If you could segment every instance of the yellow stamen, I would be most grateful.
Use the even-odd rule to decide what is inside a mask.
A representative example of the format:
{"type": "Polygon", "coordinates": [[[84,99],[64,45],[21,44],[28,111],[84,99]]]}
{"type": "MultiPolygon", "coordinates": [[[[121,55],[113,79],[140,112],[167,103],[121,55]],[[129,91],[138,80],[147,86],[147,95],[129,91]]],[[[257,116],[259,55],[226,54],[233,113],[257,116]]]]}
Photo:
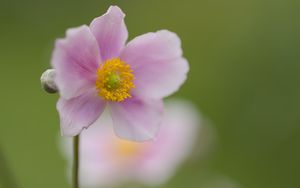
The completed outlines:
{"type": "Polygon", "coordinates": [[[98,95],[102,97],[107,100],[111,101],[120,102],[131,96],[130,92],[132,88],[136,87],[135,86],[133,82],[134,78],[133,72],[130,66],[123,61],[122,61],[118,58],[115,58],[105,61],[105,63],[100,65],[97,72],[96,87],[98,91],[98,95]]]}
{"type": "Polygon", "coordinates": [[[144,145],[141,143],[137,143],[125,140],[117,139],[115,145],[116,143],[116,145],[115,149],[119,156],[126,157],[132,157],[138,154],[142,149],[144,145]]]}

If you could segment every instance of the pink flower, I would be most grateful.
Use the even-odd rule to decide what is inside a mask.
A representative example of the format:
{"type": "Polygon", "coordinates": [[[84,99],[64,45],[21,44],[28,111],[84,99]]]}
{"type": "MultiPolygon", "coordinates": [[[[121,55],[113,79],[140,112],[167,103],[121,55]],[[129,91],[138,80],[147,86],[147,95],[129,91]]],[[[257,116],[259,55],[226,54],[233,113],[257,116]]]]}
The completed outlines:
{"type": "MultiPolygon", "coordinates": [[[[130,182],[138,182],[151,185],[164,183],[174,174],[176,169],[186,158],[192,150],[197,137],[200,123],[199,115],[193,106],[189,103],[181,101],[173,101],[166,104],[166,112],[163,117],[161,129],[154,140],[140,143],[123,140],[115,136],[111,128],[113,123],[107,114],[100,117],[98,124],[83,132],[80,138],[80,181],[82,187],[106,187],[118,184],[130,182]]],[[[62,138],[63,152],[66,152],[69,160],[69,170],[71,170],[72,138],[62,138]]]]}
{"type": "Polygon", "coordinates": [[[182,58],[181,42],[177,35],[167,30],[163,30],[153,33],[148,33],[137,37],[125,45],[128,35],[127,29],[124,20],[125,15],[119,7],[115,6],[111,6],[105,14],[93,20],[89,27],[85,25],[67,30],[66,34],[66,38],[57,40],[55,46],[52,59],[52,65],[56,71],[56,77],[55,81],[59,90],[61,96],[58,102],[57,107],[60,117],[62,135],[73,136],[77,135],[85,128],[87,128],[97,120],[107,105],[112,118],[115,132],[120,137],[132,140],[139,141],[151,139],[157,133],[161,119],[163,109],[162,98],[168,96],[178,90],[185,80],[189,68],[186,59],[182,58]]]}

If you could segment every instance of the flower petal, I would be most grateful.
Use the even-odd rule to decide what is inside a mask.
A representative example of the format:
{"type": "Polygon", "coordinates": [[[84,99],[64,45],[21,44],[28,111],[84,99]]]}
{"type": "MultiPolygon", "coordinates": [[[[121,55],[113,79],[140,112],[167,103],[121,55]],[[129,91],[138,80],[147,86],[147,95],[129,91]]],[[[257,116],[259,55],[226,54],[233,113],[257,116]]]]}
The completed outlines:
{"type": "Polygon", "coordinates": [[[178,90],[185,80],[189,67],[187,61],[182,57],[181,42],[177,35],[169,31],[164,30],[154,33],[148,33],[135,38],[130,42],[128,44],[123,51],[121,57],[122,60],[131,65],[135,76],[135,83],[136,87],[134,91],[137,95],[144,95],[153,98],[161,98],[169,95],[178,90]]]}
{"type": "Polygon", "coordinates": [[[134,97],[126,100],[122,102],[116,103],[110,103],[110,107],[112,119],[114,124],[114,128],[116,135],[122,138],[135,141],[144,141],[152,139],[156,134],[159,128],[160,122],[162,118],[163,110],[163,105],[161,100],[155,100],[151,99],[149,100],[141,99],[134,97]]]}
{"type": "Polygon", "coordinates": [[[101,57],[105,60],[110,59],[114,57],[118,57],[122,49],[123,48],[128,37],[128,33],[124,20],[125,15],[119,7],[115,6],[110,6],[110,7],[107,12],[103,15],[93,20],[90,26],[90,28],[92,32],[96,38],[97,39],[100,50],[101,57]]]}
{"type": "Polygon", "coordinates": [[[67,100],[61,97],[57,103],[57,107],[60,117],[61,129],[62,135],[69,136],[74,136],[79,134],[84,128],[88,128],[92,123],[96,121],[103,111],[105,107],[105,103],[102,99],[95,95],[95,91],[92,90],[78,97],[67,100]]]}
{"type": "MultiPolygon", "coordinates": [[[[165,182],[171,178],[179,165],[190,155],[194,148],[194,144],[196,143],[198,134],[201,129],[201,115],[193,104],[184,100],[173,100],[165,102],[165,111],[160,129],[155,140],[152,142],[146,142],[147,146],[147,150],[144,155],[143,162],[137,163],[138,167],[136,171],[136,175],[140,180],[142,182],[154,186],[165,182]]],[[[197,149],[203,149],[201,144],[197,144],[197,149]]]]}
{"type": "Polygon", "coordinates": [[[56,41],[55,48],[53,54],[51,63],[56,71],[56,77],[55,81],[58,87],[61,96],[67,99],[79,96],[87,90],[94,86],[96,75],[97,68],[101,60],[98,47],[96,40],[90,31],[89,27],[85,26],[80,27],[67,30],[65,39],[60,39],[56,41]]]}

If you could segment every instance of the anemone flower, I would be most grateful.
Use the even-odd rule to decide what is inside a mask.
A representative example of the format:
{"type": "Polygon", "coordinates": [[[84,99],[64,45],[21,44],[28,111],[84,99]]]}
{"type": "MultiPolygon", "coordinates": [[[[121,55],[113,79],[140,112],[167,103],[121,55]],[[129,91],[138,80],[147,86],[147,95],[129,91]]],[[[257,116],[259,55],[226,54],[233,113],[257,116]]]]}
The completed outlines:
{"type": "Polygon", "coordinates": [[[55,82],[58,88],[60,96],[57,106],[60,117],[61,131],[63,135],[70,136],[76,136],[85,128],[87,128],[98,119],[107,106],[113,122],[115,132],[119,137],[136,141],[141,141],[148,140],[154,137],[158,131],[162,116],[163,108],[162,99],[178,90],[180,86],[184,83],[189,67],[186,59],[182,57],[181,41],[175,33],[165,30],[144,34],[135,38],[126,44],[128,34],[124,19],[125,15],[119,7],[115,6],[111,6],[105,14],[93,20],[89,26],[85,25],[67,30],[65,38],[56,41],[52,57],[51,63],[56,72],[55,82]]]}
{"type": "MultiPolygon", "coordinates": [[[[80,146],[80,168],[79,181],[82,187],[106,187],[115,186],[124,183],[137,182],[148,185],[157,185],[166,182],[174,174],[176,169],[187,157],[191,152],[199,131],[200,125],[200,117],[196,110],[190,103],[179,100],[167,102],[165,113],[162,120],[162,127],[155,139],[147,142],[134,142],[121,139],[115,136],[111,128],[113,122],[106,113],[98,119],[96,124],[85,131],[81,133],[80,146]]],[[[62,149],[71,167],[72,157],[72,138],[60,137],[62,145],[62,149]]]]}

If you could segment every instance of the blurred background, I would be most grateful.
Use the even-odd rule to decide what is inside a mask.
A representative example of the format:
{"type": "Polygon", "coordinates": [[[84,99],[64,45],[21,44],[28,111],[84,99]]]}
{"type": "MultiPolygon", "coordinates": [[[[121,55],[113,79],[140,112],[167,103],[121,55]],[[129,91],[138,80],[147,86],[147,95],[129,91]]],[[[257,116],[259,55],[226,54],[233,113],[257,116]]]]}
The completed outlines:
{"type": "Polygon", "coordinates": [[[215,184],[222,184],[218,188],[242,187],[247,188],[300,188],[300,135],[300,117],[299,113],[300,99],[300,0],[189,0],[185,1],[163,0],[144,1],[132,0],[115,1],[93,0],[0,0],[0,56],[1,68],[0,73],[1,97],[0,152],[0,188],[6,188],[10,181],[22,188],[62,188],[69,187],[66,177],[66,164],[58,148],[59,121],[55,106],[58,95],[47,95],[41,88],[39,79],[42,72],[48,68],[54,41],[58,37],[63,37],[66,29],[84,24],[89,24],[92,19],[105,13],[109,5],[114,4],[120,6],[127,15],[125,20],[129,31],[129,39],[144,33],[165,28],[176,32],[181,38],[185,56],[189,61],[191,68],[187,82],[175,96],[191,100],[209,121],[213,135],[213,145],[205,155],[197,155],[197,147],[194,155],[185,163],[168,183],[161,186],[161,188],[180,188],[184,187],[199,188],[213,187],[212,183],[205,183],[217,179],[215,184]]]}

